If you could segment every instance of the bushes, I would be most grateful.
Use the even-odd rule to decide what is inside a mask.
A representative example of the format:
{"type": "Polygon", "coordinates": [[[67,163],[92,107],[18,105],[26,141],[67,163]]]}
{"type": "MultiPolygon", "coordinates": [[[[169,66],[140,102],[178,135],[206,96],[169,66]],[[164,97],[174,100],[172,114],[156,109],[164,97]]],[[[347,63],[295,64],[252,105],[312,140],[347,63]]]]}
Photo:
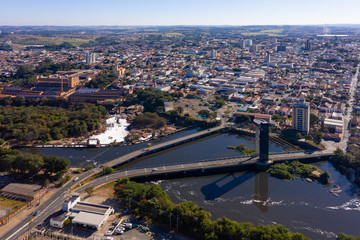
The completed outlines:
{"type": "Polygon", "coordinates": [[[102,175],[106,175],[114,173],[114,169],[110,167],[107,167],[103,168],[103,170],[102,175]]]}
{"type": "Polygon", "coordinates": [[[243,144],[241,144],[237,146],[229,146],[226,148],[237,150],[241,153],[245,155],[250,156],[254,154],[255,154],[255,149],[248,148],[243,144]]]}
{"type": "Polygon", "coordinates": [[[299,177],[305,178],[309,178],[314,181],[317,181],[325,185],[329,183],[330,174],[326,171],[325,172],[321,172],[321,171],[315,167],[310,165],[301,163],[297,161],[291,161],[293,162],[280,163],[272,165],[268,170],[269,174],[280,179],[289,180],[293,180],[298,178],[299,177]],[[322,173],[318,176],[313,173],[314,171],[322,173]]]}
{"type": "Polygon", "coordinates": [[[149,127],[157,129],[159,129],[165,126],[166,124],[166,119],[163,118],[158,116],[156,113],[154,113],[146,112],[136,117],[133,121],[131,125],[136,128],[145,128],[149,127]]]}

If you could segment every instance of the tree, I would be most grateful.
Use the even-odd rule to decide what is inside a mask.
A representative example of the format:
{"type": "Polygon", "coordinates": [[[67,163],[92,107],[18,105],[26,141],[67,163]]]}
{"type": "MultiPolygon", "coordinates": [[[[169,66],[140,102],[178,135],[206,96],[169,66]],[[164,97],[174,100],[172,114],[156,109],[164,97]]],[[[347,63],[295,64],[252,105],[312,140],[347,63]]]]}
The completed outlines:
{"type": "Polygon", "coordinates": [[[6,172],[11,170],[12,168],[12,164],[14,161],[16,157],[15,155],[11,155],[7,154],[9,155],[5,155],[1,157],[0,158],[0,172],[6,172]]]}
{"type": "Polygon", "coordinates": [[[110,167],[106,167],[104,168],[103,169],[103,175],[106,175],[114,173],[114,169],[110,167]]]}
{"type": "Polygon", "coordinates": [[[316,124],[318,122],[319,118],[316,114],[312,113],[310,113],[310,124],[313,128],[314,124],[316,124]]]}
{"type": "Polygon", "coordinates": [[[251,121],[251,118],[247,115],[240,115],[236,117],[235,122],[238,123],[246,123],[251,121]]]}
{"type": "Polygon", "coordinates": [[[317,132],[315,133],[313,139],[314,137],[314,143],[316,144],[320,144],[322,139],[322,134],[319,132],[317,132]]]}
{"type": "Polygon", "coordinates": [[[52,173],[56,173],[60,172],[65,171],[67,170],[70,163],[70,161],[64,158],[62,158],[54,156],[43,156],[44,164],[43,166],[44,172],[52,174],[52,173]]]}
{"type": "Polygon", "coordinates": [[[28,65],[19,65],[17,69],[17,70],[16,74],[18,78],[29,78],[33,76],[34,74],[34,68],[33,70],[32,66],[28,65]]]}
{"type": "Polygon", "coordinates": [[[211,113],[210,112],[209,110],[203,109],[204,110],[200,110],[198,113],[201,117],[205,118],[209,118],[211,113]]]}
{"type": "Polygon", "coordinates": [[[182,107],[177,107],[176,110],[179,115],[182,115],[183,111],[184,111],[182,107]]]}

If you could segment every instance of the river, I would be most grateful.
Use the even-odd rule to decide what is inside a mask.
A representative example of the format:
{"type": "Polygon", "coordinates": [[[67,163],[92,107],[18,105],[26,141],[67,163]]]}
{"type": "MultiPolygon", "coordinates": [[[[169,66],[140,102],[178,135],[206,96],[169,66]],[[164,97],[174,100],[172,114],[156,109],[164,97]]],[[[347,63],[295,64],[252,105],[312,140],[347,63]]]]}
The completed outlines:
{"type": "Polygon", "coordinates": [[[325,187],[318,183],[310,183],[299,179],[291,181],[284,181],[271,177],[267,173],[241,172],[233,174],[227,174],[180,179],[166,180],[159,184],[168,194],[173,202],[178,203],[182,201],[192,201],[211,213],[214,220],[223,216],[241,222],[251,222],[255,224],[282,224],[293,232],[299,232],[313,239],[335,239],[338,233],[343,232],[347,234],[360,235],[359,221],[360,217],[360,201],[353,192],[353,187],[346,178],[336,171],[330,162],[323,162],[317,165],[320,169],[328,171],[331,175],[331,181],[339,185],[342,191],[338,197],[329,192],[330,187],[325,187]]]}
{"type": "MultiPolygon", "coordinates": [[[[269,176],[265,173],[243,172],[190,178],[176,179],[163,181],[159,184],[169,195],[173,202],[190,200],[209,211],[214,219],[224,216],[236,221],[267,225],[274,224],[282,224],[293,232],[300,232],[313,239],[335,239],[336,234],[343,232],[347,234],[360,235],[360,229],[358,225],[360,217],[360,201],[353,192],[353,185],[328,162],[322,162],[316,164],[320,169],[328,171],[331,175],[331,181],[339,185],[342,191],[338,197],[329,192],[330,187],[325,187],[318,183],[310,183],[300,179],[292,181],[283,181],[269,176]]],[[[254,138],[247,136],[242,136],[227,134],[216,134],[211,136],[188,143],[142,158],[122,167],[124,169],[130,169],[193,162],[222,157],[239,156],[239,152],[227,148],[226,146],[243,144],[249,147],[254,147],[254,138]]],[[[147,143],[120,147],[90,149],[82,148],[75,149],[63,148],[34,148],[24,150],[41,154],[59,156],[68,158],[73,166],[83,166],[92,161],[102,163],[127,153],[141,148],[145,148],[147,143]]],[[[197,128],[175,134],[151,143],[155,144],[196,132],[197,128]]],[[[270,143],[270,152],[281,152],[283,147],[275,143],[270,143]]]]}

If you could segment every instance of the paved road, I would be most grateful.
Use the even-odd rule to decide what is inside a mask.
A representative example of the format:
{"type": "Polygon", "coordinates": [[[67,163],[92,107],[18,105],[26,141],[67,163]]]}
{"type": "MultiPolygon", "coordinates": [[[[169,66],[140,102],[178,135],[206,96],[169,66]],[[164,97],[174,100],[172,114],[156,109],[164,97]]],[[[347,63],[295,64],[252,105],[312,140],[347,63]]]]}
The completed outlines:
{"type": "Polygon", "coordinates": [[[346,113],[344,116],[343,139],[338,143],[333,142],[335,141],[323,141],[322,143],[327,147],[327,151],[334,151],[338,148],[342,149],[343,151],[347,150],[349,138],[351,134],[350,133],[350,123],[352,116],[354,102],[354,98],[358,84],[359,68],[359,64],[356,68],[356,72],[352,78],[352,79],[349,92],[349,99],[346,103],[350,106],[346,109],[346,113]]]}
{"type": "MultiPolygon", "coordinates": [[[[39,207],[35,211],[41,212],[35,216],[31,215],[26,218],[15,227],[9,231],[0,238],[2,240],[13,240],[25,234],[28,230],[44,221],[45,219],[60,208],[64,199],[66,195],[66,192],[70,190],[77,182],[70,182],[60,189],[39,207]]],[[[79,176],[79,182],[85,178],[95,173],[98,169],[94,169],[79,176]]]]}
{"type": "Polygon", "coordinates": [[[347,103],[349,104],[349,107],[347,109],[346,114],[344,117],[344,135],[342,140],[339,145],[339,147],[345,151],[347,150],[348,142],[350,135],[350,126],[349,126],[351,119],[353,110],[353,106],[354,96],[355,95],[358,83],[359,66],[357,66],[356,71],[352,79],[350,89],[350,97],[347,103]]]}

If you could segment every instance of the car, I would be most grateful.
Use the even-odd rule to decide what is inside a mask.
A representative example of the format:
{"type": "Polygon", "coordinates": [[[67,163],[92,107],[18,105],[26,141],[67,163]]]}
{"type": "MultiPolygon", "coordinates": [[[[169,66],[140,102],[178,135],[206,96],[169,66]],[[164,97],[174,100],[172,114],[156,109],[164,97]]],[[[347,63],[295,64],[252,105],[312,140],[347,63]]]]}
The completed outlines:
{"type": "Polygon", "coordinates": [[[129,209],[125,209],[124,212],[124,213],[128,213],[129,211],[129,209]]]}
{"type": "Polygon", "coordinates": [[[152,172],[157,171],[158,171],[158,168],[154,168],[153,167],[152,172]]]}
{"type": "Polygon", "coordinates": [[[35,212],[34,211],[33,216],[37,216],[40,212],[39,210],[35,212]]]}
{"type": "Polygon", "coordinates": [[[109,230],[103,235],[107,236],[111,236],[113,233],[114,232],[109,230]]]}
{"type": "Polygon", "coordinates": [[[79,180],[78,176],[77,178],[76,176],[73,180],[73,182],[75,182],[79,180]]]}

